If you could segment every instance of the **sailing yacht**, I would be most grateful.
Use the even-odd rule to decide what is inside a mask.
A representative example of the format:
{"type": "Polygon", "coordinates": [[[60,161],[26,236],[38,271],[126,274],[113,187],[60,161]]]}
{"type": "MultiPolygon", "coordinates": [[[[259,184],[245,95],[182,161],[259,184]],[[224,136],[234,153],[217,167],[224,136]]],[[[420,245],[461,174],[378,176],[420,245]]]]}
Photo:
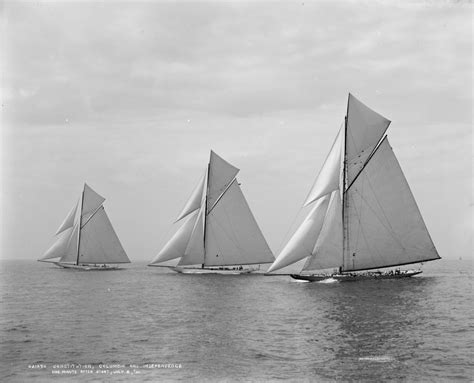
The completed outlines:
{"type": "Polygon", "coordinates": [[[85,183],[79,200],[69,213],[57,231],[54,243],[38,261],[45,262],[51,262],[58,266],[63,268],[83,270],[113,270],[118,268],[117,264],[130,262],[115,232],[103,206],[104,199],[85,183]]]}
{"type": "Polygon", "coordinates": [[[269,269],[269,273],[306,259],[301,273],[290,275],[295,279],[317,281],[330,277],[341,280],[354,280],[371,278],[403,278],[420,274],[421,270],[368,271],[378,269],[418,263],[440,259],[400,166],[385,134],[390,121],[369,108],[349,93],[346,117],[318,176],[305,201],[304,206],[312,206],[311,211],[295,232],[269,269]]]}
{"type": "Polygon", "coordinates": [[[204,174],[181,212],[175,221],[185,221],[148,266],[169,267],[176,272],[198,274],[206,273],[225,274],[239,274],[248,273],[258,270],[247,266],[274,262],[274,257],[252,213],[236,178],[239,169],[230,164],[211,150],[209,162],[204,174]],[[162,263],[179,258],[177,265],[169,266],[162,265],[162,263]]]}

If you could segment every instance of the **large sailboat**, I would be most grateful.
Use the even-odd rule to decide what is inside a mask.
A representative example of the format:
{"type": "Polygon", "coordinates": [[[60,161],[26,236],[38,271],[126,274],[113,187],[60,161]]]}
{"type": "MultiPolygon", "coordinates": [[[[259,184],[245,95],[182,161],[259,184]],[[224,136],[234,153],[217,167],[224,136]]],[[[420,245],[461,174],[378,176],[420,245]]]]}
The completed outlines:
{"type": "Polygon", "coordinates": [[[236,177],[239,170],[211,151],[209,163],[204,174],[175,222],[186,220],[148,266],[168,267],[179,273],[193,273],[240,274],[247,273],[257,270],[248,266],[274,262],[274,257],[246,201],[236,177]],[[179,258],[178,264],[172,266],[161,265],[162,263],[179,258]]]}
{"type": "Polygon", "coordinates": [[[290,275],[296,279],[316,281],[331,277],[341,280],[353,280],[371,278],[402,278],[420,274],[421,270],[408,270],[372,271],[378,269],[425,262],[441,258],[435,248],[405,177],[385,134],[390,122],[349,94],[346,117],[318,176],[303,206],[312,205],[312,209],[290,239],[267,272],[273,272],[306,259],[301,273],[290,275]]]}
{"type": "Polygon", "coordinates": [[[131,263],[119,240],[103,207],[104,198],[98,194],[85,183],[79,200],[69,213],[57,231],[55,241],[39,261],[46,262],[51,262],[62,268],[85,270],[113,270],[118,268],[117,263],[131,263]]]}

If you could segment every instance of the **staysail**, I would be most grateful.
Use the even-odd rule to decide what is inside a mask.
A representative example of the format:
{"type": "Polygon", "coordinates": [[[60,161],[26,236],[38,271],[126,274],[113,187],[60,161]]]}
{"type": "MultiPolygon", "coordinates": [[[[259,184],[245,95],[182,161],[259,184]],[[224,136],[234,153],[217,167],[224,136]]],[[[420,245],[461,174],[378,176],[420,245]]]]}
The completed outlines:
{"type": "Polygon", "coordinates": [[[278,270],[295,263],[302,259],[312,256],[314,247],[324,222],[326,213],[327,212],[330,195],[328,194],[316,201],[311,211],[280,253],[275,261],[267,271],[270,272],[278,270]]]}
{"type": "Polygon", "coordinates": [[[305,202],[305,206],[315,203],[315,207],[284,248],[269,271],[274,271],[300,260],[307,256],[303,271],[309,271],[333,268],[339,268],[343,271],[355,271],[394,266],[440,259],[407,182],[385,135],[390,121],[366,106],[349,93],[344,130],[340,130],[328,156],[305,202]],[[309,225],[308,220],[321,204],[322,197],[327,198],[328,193],[332,193],[321,226],[317,231],[309,225]],[[308,248],[309,243],[316,243],[310,253],[308,248]]]}
{"type": "Polygon", "coordinates": [[[191,195],[183,209],[176,220],[176,222],[180,221],[180,220],[196,210],[201,206],[203,193],[205,193],[204,189],[205,185],[205,180],[206,176],[204,174],[200,179],[198,184],[191,195]]]}
{"type": "Polygon", "coordinates": [[[274,261],[273,255],[251,211],[239,185],[235,177],[240,170],[230,164],[211,150],[209,163],[203,185],[200,205],[196,211],[181,227],[149,265],[156,265],[174,258],[180,258],[178,265],[183,266],[198,265],[207,266],[242,265],[269,263],[274,261]]]}

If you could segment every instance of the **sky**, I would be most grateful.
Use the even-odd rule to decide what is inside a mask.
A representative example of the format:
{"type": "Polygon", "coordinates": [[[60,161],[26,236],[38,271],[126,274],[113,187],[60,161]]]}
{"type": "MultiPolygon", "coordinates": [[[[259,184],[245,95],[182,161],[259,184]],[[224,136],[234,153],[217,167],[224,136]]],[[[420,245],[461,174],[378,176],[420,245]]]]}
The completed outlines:
{"type": "Polygon", "coordinates": [[[472,257],[472,65],[472,5],[467,2],[431,1],[333,1],[115,2],[6,2],[1,2],[1,109],[0,206],[1,214],[0,259],[39,259],[52,242],[55,231],[80,196],[84,181],[106,199],[104,206],[131,261],[150,261],[178,227],[172,224],[206,168],[211,149],[239,169],[238,180],[250,206],[273,252],[277,255],[302,217],[301,206],[321,167],[345,115],[348,91],[392,122],[387,133],[441,258],[453,259],[472,257]]]}

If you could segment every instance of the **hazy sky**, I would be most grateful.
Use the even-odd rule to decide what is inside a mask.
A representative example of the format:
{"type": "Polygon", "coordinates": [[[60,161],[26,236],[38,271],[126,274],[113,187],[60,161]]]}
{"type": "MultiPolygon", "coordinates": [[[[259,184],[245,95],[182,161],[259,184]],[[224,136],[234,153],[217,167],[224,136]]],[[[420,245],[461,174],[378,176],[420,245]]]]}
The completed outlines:
{"type": "Polygon", "coordinates": [[[472,257],[472,4],[442,1],[312,1],[278,2],[145,2],[139,3],[1,2],[1,44],[1,258],[38,259],[52,242],[54,232],[80,195],[84,181],[107,199],[104,206],[131,260],[151,260],[176,228],[172,223],[207,165],[210,148],[241,170],[237,179],[272,250],[277,254],[302,215],[299,209],[323,162],[345,114],[348,91],[392,121],[388,134],[438,251],[443,258],[472,257]]]}

